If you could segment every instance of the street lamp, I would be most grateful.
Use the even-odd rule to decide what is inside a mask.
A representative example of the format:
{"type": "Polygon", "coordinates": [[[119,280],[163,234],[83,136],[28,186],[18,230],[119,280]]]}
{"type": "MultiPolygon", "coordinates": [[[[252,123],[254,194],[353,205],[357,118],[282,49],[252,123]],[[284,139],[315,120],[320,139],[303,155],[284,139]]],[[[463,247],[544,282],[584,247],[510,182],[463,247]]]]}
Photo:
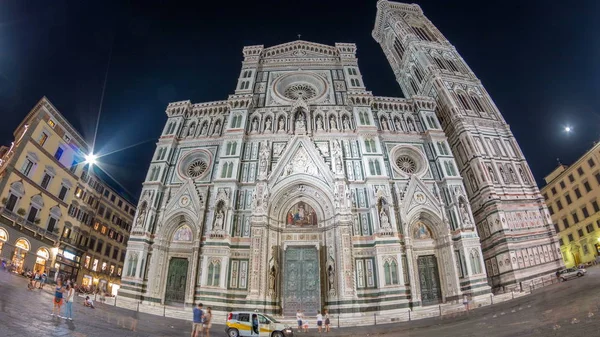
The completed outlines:
{"type": "Polygon", "coordinates": [[[96,164],[97,158],[97,156],[95,154],[91,153],[86,155],[85,156],[85,162],[90,165],[92,165],[96,164]]]}

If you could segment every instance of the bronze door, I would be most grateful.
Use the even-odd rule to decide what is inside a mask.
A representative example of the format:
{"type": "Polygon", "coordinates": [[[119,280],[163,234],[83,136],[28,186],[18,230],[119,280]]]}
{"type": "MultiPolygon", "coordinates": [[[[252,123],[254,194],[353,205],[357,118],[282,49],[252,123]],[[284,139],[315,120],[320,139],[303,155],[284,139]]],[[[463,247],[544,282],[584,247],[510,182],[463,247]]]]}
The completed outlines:
{"type": "Polygon", "coordinates": [[[173,304],[177,303],[182,304],[185,302],[185,295],[188,265],[188,260],[183,258],[172,258],[169,265],[165,295],[165,304],[173,304]]]}
{"type": "Polygon", "coordinates": [[[289,247],[285,252],[282,300],[283,298],[283,312],[285,316],[294,316],[298,309],[303,311],[308,318],[316,315],[317,310],[321,310],[321,301],[318,252],[316,248],[294,247],[289,247]]]}
{"type": "Polygon", "coordinates": [[[422,305],[430,305],[439,303],[441,300],[441,291],[438,271],[437,260],[434,255],[429,255],[425,256],[419,256],[417,260],[418,269],[421,292],[421,299],[422,305]]]}

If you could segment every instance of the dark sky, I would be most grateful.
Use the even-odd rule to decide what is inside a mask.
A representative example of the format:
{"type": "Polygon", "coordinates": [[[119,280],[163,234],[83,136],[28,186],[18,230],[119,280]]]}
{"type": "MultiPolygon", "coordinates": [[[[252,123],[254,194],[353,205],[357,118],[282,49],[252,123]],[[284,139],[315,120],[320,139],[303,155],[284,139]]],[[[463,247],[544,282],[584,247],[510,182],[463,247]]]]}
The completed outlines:
{"type": "MultiPolygon", "coordinates": [[[[46,95],[90,143],[93,138],[109,56],[112,51],[97,139],[97,149],[105,153],[139,143],[145,143],[101,158],[105,168],[137,197],[158,138],[166,119],[164,111],[168,102],[190,99],[194,103],[225,99],[233,92],[241,66],[243,46],[258,44],[270,46],[295,40],[298,33],[304,40],[333,45],[336,41],[357,43],[359,63],[367,89],[380,96],[402,96],[385,56],[371,36],[376,10],[376,1],[361,0],[247,1],[195,1],[188,5],[180,1],[97,1],[3,1],[0,23],[0,144],[11,144],[13,130],[41,97],[46,95]]],[[[484,84],[512,129],[539,183],[556,165],[556,157],[568,164],[586,151],[599,136],[600,114],[600,19],[600,0],[582,0],[570,3],[562,1],[448,1],[433,0],[419,2],[428,17],[454,45],[484,84]],[[561,130],[567,123],[574,127],[574,133],[567,135],[561,130]]]]}

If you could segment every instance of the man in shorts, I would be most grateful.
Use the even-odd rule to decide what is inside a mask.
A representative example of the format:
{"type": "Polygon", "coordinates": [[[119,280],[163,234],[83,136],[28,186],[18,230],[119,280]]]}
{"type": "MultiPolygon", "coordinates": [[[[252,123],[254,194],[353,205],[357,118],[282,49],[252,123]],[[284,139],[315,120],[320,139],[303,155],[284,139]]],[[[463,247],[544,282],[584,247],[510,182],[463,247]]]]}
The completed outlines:
{"type": "Polygon", "coordinates": [[[202,323],[203,325],[203,314],[204,314],[202,309],[203,307],[202,303],[198,303],[197,307],[193,309],[193,328],[192,330],[191,337],[198,337],[198,333],[202,334],[203,328],[202,323]]]}

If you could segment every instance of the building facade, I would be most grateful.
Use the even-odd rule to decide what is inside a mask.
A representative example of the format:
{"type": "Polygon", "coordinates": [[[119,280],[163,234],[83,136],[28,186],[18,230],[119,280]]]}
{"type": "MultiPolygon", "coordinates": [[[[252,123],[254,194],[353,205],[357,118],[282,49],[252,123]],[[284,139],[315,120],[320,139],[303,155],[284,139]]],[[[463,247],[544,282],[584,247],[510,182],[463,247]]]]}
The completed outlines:
{"type": "Polygon", "coordinates": [[[555,229],[558,234],[562,256],[565,266],[570,267],[594,261],[600,252],[600,144],[595,144],[594,146],[570,166],[560,165],[545,178],[546,184],[542,189],[542,193],[546,201],[555,229]]]}
{"type": "Polygon", "coordinates": [[[377,5],[378,12],[373,35],[383,50],[405,95],[412,97],[428,97],[436,102],[435,112],[448,139],[451,151],[455,155],[461,176],[464,180],[481,243],[489,282],[494,290],[511,288],[523,281],[535,281],[546,275],[552,274],[562,267],[559,247],[549,214],[526,161],[507,123],[479,80],[455,49],[434,25],[425,16],[419,6],[379,0],[377,5]]]}
{"type": "MultiPolygon", "coordinates": [[[[88,153],[89,147],[78,133],[47,99],[43,97],[17,128],[14,134],[15,140],[10,147],[5,147],[0,158],[0,195],[2,206],[0,217],[0,258],[18,273],[28,270],[44,272],[54,279],[58,276],[83,281],[81,270],[85,254],[96,247],[90,247],[89,242],[96,235],[93,225],[100,198],[89,199],[90,181],[95,180],[94,187],[102,191],[111,190],[95,176],[94,171],[82,163],[84,154],[88,153]]],[[[118,229],[114,226],[101,235],[107,235],[112,232],[121,234],[121,241],[114,244],[121,252],[125,249],[128,236],[127,226],[118,229]]],[[[120,259],[107,259],[109,266],[105,276],[107,285],[110,278],[110,261],[115,265],[116,277],[120,259]]],[[[134,211],[129,210],[126,222],[130,226],[134,211]]],[[[129,208],[134,209],[133,202],[128,202],[129,208]]],[[[112,278],[113,284],[119,280],[112,278]]]]}

